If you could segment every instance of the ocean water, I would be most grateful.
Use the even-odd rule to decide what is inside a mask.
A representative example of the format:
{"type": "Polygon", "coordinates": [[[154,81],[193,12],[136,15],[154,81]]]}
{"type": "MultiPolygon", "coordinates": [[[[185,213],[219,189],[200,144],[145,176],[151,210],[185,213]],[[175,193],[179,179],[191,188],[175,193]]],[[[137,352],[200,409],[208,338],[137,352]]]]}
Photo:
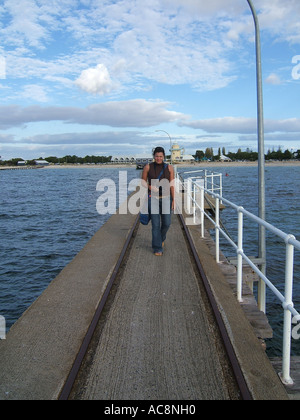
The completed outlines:
{"type": "MultiPolygon", "coordinates": [[[[90,169],[76,168],[76,169],[0,171],[0,235],[1,239],[0,252],[0,315],[5,317],[8,330],[13,324],[58,274],[74,257],[94,234],[108,219],[110,215],[99,215],[96,209],[96,203],[101,193],[96,188],[98,181],[105,178],[114,180],[118,187],[119,169],[94,168],[90,169]]],[[[293,233],[299,241],[300,235],[300,167],[267,167],[266,172],[266,220],[287,233],[293,233]]],[[[258,192],[257,167],[213,167],[213,171],[223,173],[223,196],[257,215],[257,200],[258,192]]],[[[283,292],[284,288],[284,262],[285,250],[282,242],[268,234],[268,276],[283,292]]],[[[268,351],[271,356],[281,354],[281,328],[283,316],[280,303],[268,292],[267,312],[275,332],[275,338],[268,341],[268,351]]],[[[245,243],[244,248],[250,255],[257,256],[257,227],[250,224],[245,227],[245,243]]],[[[296,309],[300,310],[300,256],[298,251],[295,260],[295,273],[294,298],[296,309]]],[[[227,208],[222,214],[222,220],[234,239],[236,233],[236,215],[227,208]]],[[[133,169],[122,170],[122,181],[127,176],[128,182],[135,178],[140,177],[141,173],[133,169]]],[[[300,355],[300,341],[293,340],[293,354],[300,355]]],[[[235,255],[226,243],[222,243],[222,249],[227,256],[235,255]]],[[[125,199],[126,191],[121,199],[125,199]]]]}
{"type": "MultiPolygon", "coordinates": [[[[7,329],[13,324],[58,274],[77,254],[102,225],[107,221],[110,215],[99,215],[96,208],[96,203],[101,193],[96,190],[98,181],[105,178],[114,180],[118,187],[119,170],[111,169],[77,169],[63,169],[0,171],[0,236],[1,240],[0,251],[0,315],[5,316],[7,329]]],[[[140,174],[135,168],[125,171],[129,181],[140,174]]]]}

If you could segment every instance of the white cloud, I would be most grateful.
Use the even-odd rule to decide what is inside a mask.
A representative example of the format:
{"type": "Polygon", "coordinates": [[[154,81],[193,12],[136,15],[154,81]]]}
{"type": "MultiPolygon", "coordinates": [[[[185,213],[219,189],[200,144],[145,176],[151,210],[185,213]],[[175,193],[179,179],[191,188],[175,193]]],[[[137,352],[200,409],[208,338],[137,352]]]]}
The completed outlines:
{"type": "MultiPolygon", "coordinates": [[[[210,133],[230,133],[251,134],[257,132],[257,120],[253,118],[235,117],[224,117],[220,118],[217,118],[193,121],[178,122],[180,126],[188,127],[196,129],[200,129],[210,133]]],[[[265,119],[265,132],[268,133],[284,132],[289,133],[300,133],[300,118],[292,118],[288,119],[278,120],[265,119]]]]}
{"type": "MultiPolygon", "coordinates": [[[[6,45],[17,45],[19,52],[9,53],[9,75],[21,78],[31,76],[53,78],[67,78],[76,71],[82,75],[76,80],[76,84],[88,93],[104,95],[110,93],[113,88],[126,84],[132,89],[147,86],[150,81],[172,84],[190,84],[198,90],[211,90],[226,86],[234,79],[235,75],[230,74],[233,65],[226,57],[226,35],[227,29],[206,17],[220,10],[220,1],[210,1],[208,5],[194,1],[177,1],[175,5],[166,0],[160,2],[150,0],[145,3],[128,1],[106,2],[90,1],[88,7],[78,10],[70,8],[70,0],[53,0],[36,2],[32,0],[19,0],[17,7],[14,0],[4,0],[4,10],[11,19],[6,19],[0,32],[6,45]],[[58,52],[66,39],[77,44],[76,50],[59,56],[52,56],[51,61],[43,60],[34,54],[35,48],[45,49],[55,43],[58,52]],[[121,62],[123,64],[121,73],[114,72],[121,62]],[[56,37],[60,32],[65,35],[56,43],[56,37]],[[21,24],[22,10],[25,9],[23,24],[21,24]],[[102,64],[95,68],[96,60],[102,64]],[[112,83],[110,73],[113,74],[114,83],[112,83]]],[[[239,0],[226,1],[225,11],[231,10],[233,5],[238,6],[239,0]]]]}
{"type": "Polygon", "coordinates": [[[265,129],[266,133],[284,132],[289,133],[300,133],[300,118],[287,118],[289,119],[275,120],[265,119],[265,129]]]}
{"type": "Polygon", "coordinates": [[[196,129],[200,129],[210,133],[252,133],[256,131],[257,127],[256,120],[251,118],[235,117],[223,117],[221,118],[208,119],[202,120],[192,121],[188,121],[180,123],[181,126],[190,127],[196,129]]]}
{"type": "Polygon", "coordinates": [[[18,97],[20,98],[21,97],[26,99],[30,99],[31,101],[43,103],[47,103],[49,99],[47,95],[47,93],[45,87],[40,85],[33,85],[29,84],[31,85],[25,85],[22,92],[18,92],[18,97]]]}
{"type": "Polygon", "coordinates": [[[287,41],[292,44],[300,42],[300,28],[299,24],[300,8],[300,2],[297,0],[272,0],[271,2],[268,0],[261,0],[260,9],[260,18],[261,26],[263,29],[268,31],[279,39],[287,41]]]}
{"type": "Polygon", "coordinates": [[[112,81],[111,80],[110,75],[107,69],[104,64],[100,64],[95,68],[90,68],[82,72],[80,76],[74,83],[83,90],[91,94],[95,94],[104,95],[110,93],[113,87],[112,81]]]}
{"type": "Polygon", "coordinates": [[[19,47],[39,49],[44,50],[53,38],[53,32],[62,29],[63,25],[61,19],[74,11],[74,0],[17,0],[3,0],[3,4],[0,8],[0,13],[1,23],[0,30],[2,45],[11,45],[19,47]]]}
{"type": "Polygon", "coordinates": [[[266,78],[266,82],[267,84],[276,85],[280,85],[282,83],[280,78],[277,74],[273,73],[271,74],[266,78]]]}
{"type": "MultiPolygon", "coordinates": [[[[75,84],[88,93],[106,95],[117,89],[122,92],[125,87],[138,90],[154,82],[166,83],[172,85],[188,84],[201,91],[223,88],[230,84],[238,75],[238,63],[229,56],[238,48],[245,50],[245,40],[253,42],[253,21],[246,0],[211,0],[207,2],[196,0],[150,0],[144,2],[125,0],[112,2],[108,1],[91,0],[85,3],[82,8],[75,8],[73,0],[4,0],[0,13],[2,24],[0,28],[1,41],[4,47],[8,47],[8,74],[12,77],[38,77],[43,79],[60,81],[77,79],[75,84]],[[48,48],[52,51],[48,58],[37,57],[35,53],[48,48]],[[117,71],[121,64],[121,71],[117,71]]],[[[261,27],[277,38],[291,42],[300,42],[300,29],[299,24],[300,4],[298,0],[261,0],[254,5],[258,8],[261,27]]]]}
{"type": "MultiPolygon", "coordinates": [[[[188,115],[166,109],[171,105],[168,102],[148,101],[141,99],[135,100],[108,102],[91,105],[85,108],[69,107],[44,107],[37,105],[22,108],[18,106],[0,106],[0,129],[7,129],[21,126],[31,123],[59,121],[66,124],[90,125],[99,126],[107,126],[117,128],[148,128],[157,126],[164,123],[174,123],[181,127],[186,127],[191,128],[209,133],[218,133],[255,134],[257,131],[257,122],[256,118],[237,117],[227,117],[197,120],[189,120],[188,115]]],[[[265,133],[300,133],[300,118],[290,118],[278,120],[265,119],[265,133]]]]}
{"type": "Polygon", "coordinates": [[[20,46],[26,44],[32,47],[36,47],[41,48],[46,38],[48,38],[48,31],[47,27],[41,24],[40,15],[40,9],[36,3],[36,2],[29,0],[21,0],[17,2],[9,0],[4,0],[3,11],[9,14],[11,18],[4,29],[1,30],[2,36],[4,35],[5,41],[11,44],[20,46]]]}
{"type": "MultiPolygon", "coordinates": [[[[96,144],[100,144],[104,145],[111,144],[117,144],[122,145],[131,144],[132,146],[141,144],[145,142],[145,137],[142,132],[136,131],[120,131],[116,132],[112,131],[98,131],[96,132],[69,132],[61,134],[53,134],[39,135],[23,138],[17,142],[27,144],[54,145],[82,145],[87,144],[91,145],[96,144]]],[[[7,143],[6,138],[9,139],[9,136],[0,136],[0,143],[7,143]]]]}
{"type": "Polygon", "coordinates": [[[3,143],[12,143],[14,140],[14,136],[12,135],[4,135],[0,134],[0,144],[3,143]]]}
{"type": "Polygon", "coordinates": [[[227,0],[225,3],[224,0],[212,0],[203,2],[198,0],[163,0],[162,3],[174,9],[174,6],[181,7],[185,9],[189,13],[194,16],[201,19],[209,17],[227,14],[233,16],[240,15],[247,8],[247,4],[244,3],[239,0],[227,0]]]}
{"type": "Polygon", "coordinates": [[[5,129],[24,125],[32,122],[61,121],[66,123],[86,125],[101,125],[113,127],[152,127],[164,123],[176,122],[177,120],[187,118],[183,114],[173,111],[168,110],[169,103],[165,102],[160,102],[148,101],[141,99],[136,100],[109,102],[91,105],[86,108],[66,107],[49,107],[33,106],[22,108],[16,105],[6,106],[0,106],[0,128],[5,129]]]}

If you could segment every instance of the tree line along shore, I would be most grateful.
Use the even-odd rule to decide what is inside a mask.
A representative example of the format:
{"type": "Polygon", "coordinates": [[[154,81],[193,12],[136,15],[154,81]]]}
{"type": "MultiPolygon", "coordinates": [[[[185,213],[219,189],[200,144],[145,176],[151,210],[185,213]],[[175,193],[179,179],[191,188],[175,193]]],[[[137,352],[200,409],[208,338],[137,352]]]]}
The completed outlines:
{"type": "MultiPolygon", "coordinates": [[[[113,164],[112,160],[112,156],[102,156],[88,155],[84,157],[79,157],[75,155],[67,155],[60,158],[53,156],[25,161],[23,158],[15,158],[4,161],[0,160],[0,166],[7,166],[11,167],[21,165],[31,166],[36,166],[37,162],[46,162],[51,165],[104,165],[113,164]]],[[[214,155],[213,148],[208,148],[204,151],[198,149],[194,155],[192,155],[195,159],[195,163],[220,163],[220,158],[225,156],[227,161],[231,163],[238,162],[258,162],[258,153],[250,150],[242,151],[240,148],[236,153],[230,152],[226,153],[223,146],[222,153],[220,147],[217,155],[214,155]]],[[[300,158],[300,149],[296,151],[284,150],[283,152],[280,147],[277,151],[273,150],[269,150],[265,156],[266,162],[270,161],[281,162],[297,162],[300,158]]],[[[166,156],[167,160],[170,160],[170,156],[166,156]]]]}

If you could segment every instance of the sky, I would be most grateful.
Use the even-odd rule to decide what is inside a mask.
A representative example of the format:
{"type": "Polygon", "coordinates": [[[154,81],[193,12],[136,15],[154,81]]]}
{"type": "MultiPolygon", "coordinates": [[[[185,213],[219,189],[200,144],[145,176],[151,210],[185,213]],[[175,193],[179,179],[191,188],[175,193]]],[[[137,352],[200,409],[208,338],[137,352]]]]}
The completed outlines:
{"type": "MultiPolygon", "coordinates": [[[[180,145],[188,155],[211,146],[215,152],[224,147],[226,152],[249,149],[257,152],[257,111],[254,21],[247,0],[0,0],[0,154],[4,161],[14,157],[29,159],[68,155],[133,156],[151,153],[153,147],[162,146],[169,152],[170,140],[180,145]]],[[[300,0],[252,0],[259,17],[261,33],[266,151],[280,148],[297,151],[300,147],[300,0]]]]}

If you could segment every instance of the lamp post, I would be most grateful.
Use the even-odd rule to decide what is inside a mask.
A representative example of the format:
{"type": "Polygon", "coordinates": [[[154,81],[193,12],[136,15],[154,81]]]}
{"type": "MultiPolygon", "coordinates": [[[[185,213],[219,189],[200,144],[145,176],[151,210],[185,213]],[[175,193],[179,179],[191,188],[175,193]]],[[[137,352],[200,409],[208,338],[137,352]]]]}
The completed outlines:
{"type": "Polygon", "coordinates": [[[163,130],[157,130],[154,132],[163,132],[167,134],[170,140],[170,148],[171,156],[170,161],[172,166],[172,142],[171,137],[169,133],[163,130]]]}
{"type": "MultiPolygon", "coordinates": [[[[256,47],[256,61],[257,83],[257,114],[258,122],[257,120],[258,130],[258,168],[259,190],[259,217],[265,221],[265,168],[264,145],[264,126],[263,103],[262,74],[261,46],[260,37],[260,32],[259,23],[256,11],[252,2],[252,0],[247,0],[253,16],[255,25],[256,47]]],[[[262,262],[261,266],[261,270],[265,275],[266,269],[266,240],[265,229],[262,225],[259,229],[259,257],[262,262]]],[[[265,298],[266,292],[266,286],[264,282],[260,281],[258,302],[260,310],[264,312],[266,311],[266,302],[265,298]]]]}

